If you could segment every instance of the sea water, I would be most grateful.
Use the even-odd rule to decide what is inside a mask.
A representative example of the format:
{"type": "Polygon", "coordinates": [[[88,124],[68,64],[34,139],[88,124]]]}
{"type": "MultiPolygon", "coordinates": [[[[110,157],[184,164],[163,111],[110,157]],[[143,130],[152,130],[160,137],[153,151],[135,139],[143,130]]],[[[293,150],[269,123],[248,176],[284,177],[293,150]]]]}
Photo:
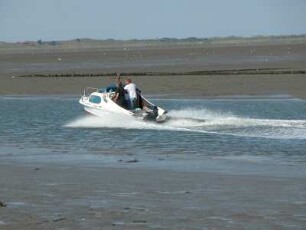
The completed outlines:
{"type": "Polygon", "coordinates": [[[306,160],[306,100],[291,98],[226,98],[204,99],[152,99],[152,101],[168,111],[169,120],[160,124],[141,121],[136,118],[107,113],[102,117],[96,117],[85,114],[84,110],[78,102],[78,98],[71,96],[9,97],[2,96],[0,100],[0,155],[3,160],[5,156],[15,155],[15,159],[34,162],[38,160],[46,162],[55,161],[61,161],[69,164],[75,162],[82,163],[106,162],[111,163],[123,159],[136,159],[141,162],[143,167],[153,167],[152,159],[162,161],[167,158],[177,160],[172,166],[163,163],[164,167],[173,167],[193,170],[205,167],[219,169],[224,166],[216,164],[212,165],[206,162],[227,160],[227,168],[234,161],[243,162],[260,162],[268,165],[272,163],[283,164],[295,164],[303,167],[306,160]]]}

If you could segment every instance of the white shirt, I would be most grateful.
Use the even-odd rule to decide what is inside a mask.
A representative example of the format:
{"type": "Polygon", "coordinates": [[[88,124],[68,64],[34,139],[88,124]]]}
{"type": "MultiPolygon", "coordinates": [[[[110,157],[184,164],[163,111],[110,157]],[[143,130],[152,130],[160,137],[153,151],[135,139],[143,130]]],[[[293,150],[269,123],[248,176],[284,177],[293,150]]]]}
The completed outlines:
{"type": "Polygon", "coordinates": [[[137,86],[133,83],[130,83],[123,88],[128,92],[129,98],[137,98],[136,87],[137,86]]]}

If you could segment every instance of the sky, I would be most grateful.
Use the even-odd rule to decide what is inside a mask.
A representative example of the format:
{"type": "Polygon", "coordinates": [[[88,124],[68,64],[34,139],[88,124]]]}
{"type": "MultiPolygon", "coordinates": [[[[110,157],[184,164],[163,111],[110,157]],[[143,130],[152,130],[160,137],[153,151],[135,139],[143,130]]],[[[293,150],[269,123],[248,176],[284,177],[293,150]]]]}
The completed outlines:
{"type": "Polygon", "coordinates": [[[107,0],[0,0],[0,41],[13,42],[31,40],[35,41],[39,39],[46,40],[67,40],[79,38],[108,39],[151,39],[167,37],[176,38],[197,37],[201,38],[235,36],[278,35],[306,34],[306,0],[107,0]]]}

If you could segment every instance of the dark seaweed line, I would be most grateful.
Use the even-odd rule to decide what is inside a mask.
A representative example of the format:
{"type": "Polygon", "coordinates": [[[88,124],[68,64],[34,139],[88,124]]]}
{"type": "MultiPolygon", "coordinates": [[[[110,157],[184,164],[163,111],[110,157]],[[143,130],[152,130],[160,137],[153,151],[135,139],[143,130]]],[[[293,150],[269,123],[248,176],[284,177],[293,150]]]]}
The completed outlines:
{"type": "MultiPolygon", "coordinates": [[[[298,70],[278,69],[274,69],[270,68],[268,69],[249,69],[227,70],[210,70],[198,71],[176,72],[123,72],[119,74],[122,76],[166,76],[189,75],[193,75],[197,76],[204,75],[248,75],[277,74],[277,75],[282,74],[306,74],[306,70],[298,70]]],[[[18,77],[98,77],[117,76],[117,73],[62,73],[58,74],[36,74],[22,75],[18,77]]]]}

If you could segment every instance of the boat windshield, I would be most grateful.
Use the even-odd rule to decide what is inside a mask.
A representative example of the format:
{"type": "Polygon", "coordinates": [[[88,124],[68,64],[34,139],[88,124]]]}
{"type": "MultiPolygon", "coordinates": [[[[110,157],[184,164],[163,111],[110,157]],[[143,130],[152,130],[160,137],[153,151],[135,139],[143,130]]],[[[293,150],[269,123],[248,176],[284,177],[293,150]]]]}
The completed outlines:
{"type": "Polygon", "coordinates": [[[117,88],[116,84],[110,84],[112,85],[108,85],[105,90],[104,92],[115,92],[117,88]]]}
{"type": "MultiPolygon", "coordinates": [[[[115,92],[117,88],[117,85],[115,84],[111,84],[109,85],[105,88],[103,88],[99,89],[99,92],[115,92]]],[[[136,89],[137,93],[141,94],[141,90],[137,88],[136,89]]],[[[125,87],[125,84],[123,84],[123,87],[125,87]]]]}

